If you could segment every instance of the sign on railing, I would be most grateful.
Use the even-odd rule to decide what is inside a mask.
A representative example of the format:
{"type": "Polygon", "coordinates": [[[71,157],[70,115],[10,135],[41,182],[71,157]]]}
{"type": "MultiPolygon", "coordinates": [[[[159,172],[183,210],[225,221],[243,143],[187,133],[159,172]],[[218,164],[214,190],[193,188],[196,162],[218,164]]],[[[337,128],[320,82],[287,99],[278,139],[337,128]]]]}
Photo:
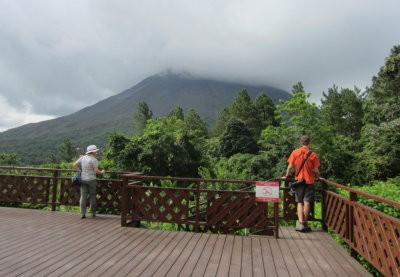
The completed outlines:
{"type": "Polygon", "coordinates": [[[256,201],[261,202],[279,202],[280,197],[279,192],[279,182],[263,182],[259,181],[257,182],[256,183],[256,201]]]}

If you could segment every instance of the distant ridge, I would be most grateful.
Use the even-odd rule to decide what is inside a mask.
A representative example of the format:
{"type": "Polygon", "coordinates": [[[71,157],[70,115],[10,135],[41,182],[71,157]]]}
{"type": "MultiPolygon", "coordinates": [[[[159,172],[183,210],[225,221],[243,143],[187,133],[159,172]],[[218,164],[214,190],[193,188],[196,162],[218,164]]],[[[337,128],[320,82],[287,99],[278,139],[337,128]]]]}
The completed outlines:
{"type": "Polygon", "coordinates": [[[177,74],[169,72],[150,76],[133,87],[74,113],[69,115],[46,121],[28,124],[0,133],[0,152],[17,153],[26,164],[38,164],[46,162],[50,154],[55,153],[56,149],[67,137],[74,145],[84,147],[90,144],[96,144],[103,148],[106,144],[106,132],[118,131],[128,134],[133,132],[133,118],[138,102],[145,101],[153,112],[153,118],[166,116],[174,107],[181,106],[185,112],[193,107],[209,124],[213,124],[221,110],[232,103],[240,90],[245,88],[253,99],[262,91],[267,93],[276,104],[280,99],[289,100],[289,93],[273,87],[265,86],[254,86],[195,77],[185,74],[177,74]]]}

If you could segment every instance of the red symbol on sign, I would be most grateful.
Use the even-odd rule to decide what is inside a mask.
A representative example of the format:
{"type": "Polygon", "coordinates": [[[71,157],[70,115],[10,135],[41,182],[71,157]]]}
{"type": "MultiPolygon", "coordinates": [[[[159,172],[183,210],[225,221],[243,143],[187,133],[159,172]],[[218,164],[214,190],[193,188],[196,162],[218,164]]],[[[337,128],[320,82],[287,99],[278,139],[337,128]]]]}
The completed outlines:
{"type": "Polygon", "coordinates": [[[268,187],[264,187],[262,191],[264,192],[262,193],[266,196],[268,196],[272,195],[272,189],[268,187]]]}

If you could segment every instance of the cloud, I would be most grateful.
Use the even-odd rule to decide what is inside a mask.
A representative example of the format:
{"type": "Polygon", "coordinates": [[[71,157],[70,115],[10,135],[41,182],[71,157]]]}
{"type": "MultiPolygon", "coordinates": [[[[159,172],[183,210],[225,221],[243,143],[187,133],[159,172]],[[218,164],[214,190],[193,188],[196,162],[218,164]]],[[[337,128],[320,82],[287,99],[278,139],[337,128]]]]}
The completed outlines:
{"type": "Polygon", "coordinates": [[[376,74],[400,36],[398,9],[398,0],[387,0],[383,3],[375,0],[333,1],[302,0],[274,1],[257,0],[241,1],[237,0],[227,1],[217,0],[189,1],[177,0],[163,1],[83,0],[78,2],[42,0],[38,1],[28,0],[12,1],[0,0],[0,94],[10,110],[25,112],[24,101],[30,104],[32,114],[66,115],[131,87],[147,77],[169,68],[180,71],[186,71],[205,77],[264,85],[272,85],[289,91],[294,83],[302,81],[307,91],[313,94],[313,100],[318,102],[323,91],[335,84],[341,87],[352,87],[356,85],[362,89],[369,84],[372,76],[376,74]]]}
{"type": "Polygon", "coordinates": [[[0,132],[4,131],[13,127],[23,125],[29,123],[33,123],[56,118],[55,116],[39,114],[32,113],[32,106],[29,102],[23,101],[22,104],[23,110],[18,110],[11,106],[4,97],[0,95],[0,132]]]}

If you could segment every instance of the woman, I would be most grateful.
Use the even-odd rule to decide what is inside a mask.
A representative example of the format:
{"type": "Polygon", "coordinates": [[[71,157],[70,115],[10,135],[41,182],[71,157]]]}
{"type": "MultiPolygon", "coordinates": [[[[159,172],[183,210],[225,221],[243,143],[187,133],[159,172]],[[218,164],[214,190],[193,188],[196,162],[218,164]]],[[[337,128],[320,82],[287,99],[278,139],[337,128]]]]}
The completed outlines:
{"type": "Polygon", "coordinates": [[[96,174],[104,174],[104,170],[99,171],[98,166],[98,161],[96,157],[99,151],[99,149],[95,145],[91,145],[87,147],[85,155],[80,157],[73,165],[76,168],[80,167],[82,171],[81,178],[81,183],[80,190],[81,194],[80,201],[80,216],[82,219],[86,217],[86,202],[89,194],[90,200],[90,208],[93,219],[96,215],[96,184],[97,186],[96,178],[96,174]]]}

